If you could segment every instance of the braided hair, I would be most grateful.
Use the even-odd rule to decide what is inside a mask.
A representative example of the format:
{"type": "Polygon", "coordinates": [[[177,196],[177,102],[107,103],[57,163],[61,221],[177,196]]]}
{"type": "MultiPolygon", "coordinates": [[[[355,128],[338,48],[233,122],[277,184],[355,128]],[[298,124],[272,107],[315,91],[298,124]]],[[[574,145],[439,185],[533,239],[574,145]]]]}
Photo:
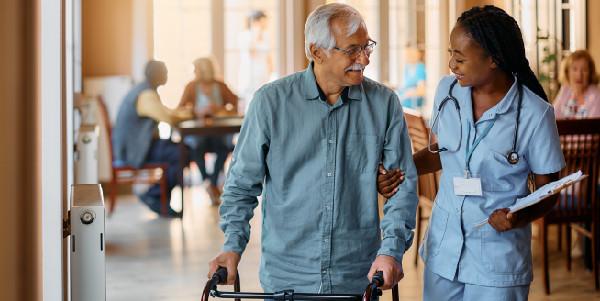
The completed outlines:
{"type": "Polygon", "coordinates": [[[482,46],[485,51],[492,59],[505,73],[511,74],[516,74],[519,85],[523,84],[540,97],[548,102],[548,98],[537,78],[533,72],[526,57],[524,44],[521,31],[515,19],[507,14],[504,10],[491,5],[487,5],[483,7],[476,6],[467,11],[463,12],[457,21],[457,25],[462,26],[469,35],[482,46]]]}

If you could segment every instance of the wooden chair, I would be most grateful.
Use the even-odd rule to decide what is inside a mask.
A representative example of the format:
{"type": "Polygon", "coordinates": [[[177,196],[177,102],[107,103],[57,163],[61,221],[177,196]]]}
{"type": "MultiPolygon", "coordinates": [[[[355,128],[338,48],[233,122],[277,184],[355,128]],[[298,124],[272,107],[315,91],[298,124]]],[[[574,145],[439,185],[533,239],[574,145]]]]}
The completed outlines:
{"type": "MultiPolygon", "coordinates": [[[[429,218],[429,216],[424,214],[424,209],[429,212],[432,210],[435,198],[437,194],[439,186],[439,179],[441,172],[440,172],[423,175],[418,177],[417,188],[417,193],[419,200],[417,209],[415,233],[416,234],[416,238],[414,242],[417,247],[420,242],[422,232],[421,225],[422,221],[429,218]]],[[[426,127],[421,115],[414,111],[409,111],[405,109],[405,118],[412,146],[413,153],[427,147],[429,131],[426,127]]],[[[418,265],[419,256],[416,252],[415,261],[415,265],[418,265]]]]}
{"type": "Polygon", "coordinates": [[[540,231],[539,237],[542,256],[542,268],[545,293],[550,294],[548,267],[548,249],[547,244],[548,226],[552,224],[559,224],[559,232],[562,225],[566,226],[566,243],[567,269],[571,271],[571,228],[575,230],[591,240],[592,250],[592,256],[595,284],[597,290],[599,286],[597,258],[598,219],[599,215],[597,205],[598,199],[597,190],[600,159],[600,118],[592,119],[579,119],[557,120],[557,125],[564,157],[566,162],[566,166],[559,174],[563,177],[579,170],[589,177],[576,184],[568,187],[561,192],[559,200],[554,210],[546,216],[537,220],[540,231]],[[590,229],[582,228],[581,223],[590,225],[590,229]]]}
{"type": "Polygon", "coordinates": [[[166,179],[167,163],[145,164],[138,169],[131,166],[116,165],[115,163],[111,137],[112,128],[107,108],[102,96],[97,97],[98,105],[103,121],[107,139],[106,145],[108,146],[109,150],[111,166],[110,197],[110,205],[108,213],[110,216],[115,209],[117,198],[117,191],[118,185],[145,184],[151,185],[159,182],[161,189],[161,215],[166,217],[167,213],[168,191],[166,179]]]}

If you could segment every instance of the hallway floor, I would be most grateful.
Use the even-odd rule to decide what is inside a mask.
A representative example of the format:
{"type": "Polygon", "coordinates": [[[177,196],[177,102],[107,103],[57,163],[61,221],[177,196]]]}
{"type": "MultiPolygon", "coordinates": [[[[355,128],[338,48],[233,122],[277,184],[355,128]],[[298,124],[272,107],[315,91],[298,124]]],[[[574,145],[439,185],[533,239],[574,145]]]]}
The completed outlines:
{"type": "MultiPolygon", "coordinates": [[[[106,241],[107,249],[106,258],[107,300],[113,301],[138,300],[166,300],[183,301],[200,300],[202,291],[207,278],[208,262],[219,250],[225,238],[218,227],[218,208],[210,206],[210,201],[202,186],[196,185],[185,189],[186,207],[184,219],[171,219],[159,218],[145,207],[135,196],[120,196],[114,215],[106,219],[106,241]]],[[[543,293],[540,258],[537,242],[533,242],[534,270],[536,275],[530,291],[530,300],[600,300],[600,292],[594,290],[593,273],[585,272],[582,258],[574,259],[572,272],[567,272],[564,254],[556,250],[556,241],[551,241],[550,263],[551,269],[550,275],[551,295],[547,296],[543,293]]],[[[256,210],[254,218],[251,223],[252,231],[251,240],[242,258],[239,269],[242,291],[257,292],[261,291],[258,279],[258,271],[260,259],[260,210],[256,210]]],[[[400,283],[400,300],[421,300],[423,262],[414,267],[415,249],[414,244],[405,255],[403,264],[405,277],[400,283]]],[[[382,300],[391,300],[390,292],[385,292],[382,300]]],[[[174,194],[174,203],[181,203],[175,198],[181,194],[178,189],[174,194]]]]}

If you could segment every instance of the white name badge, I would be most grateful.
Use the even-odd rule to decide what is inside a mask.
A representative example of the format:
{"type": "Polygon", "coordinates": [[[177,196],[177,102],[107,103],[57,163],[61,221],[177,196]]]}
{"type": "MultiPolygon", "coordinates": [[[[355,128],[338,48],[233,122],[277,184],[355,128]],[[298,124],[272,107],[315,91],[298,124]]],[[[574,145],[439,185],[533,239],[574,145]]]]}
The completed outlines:
{"type": "Polygon", "coordinates": [[[472,178],[454,177],[453,180],[454,191],[455,195],[470,195],[481,196],[482,192],[481,179],[476,177],[472,178]]]}

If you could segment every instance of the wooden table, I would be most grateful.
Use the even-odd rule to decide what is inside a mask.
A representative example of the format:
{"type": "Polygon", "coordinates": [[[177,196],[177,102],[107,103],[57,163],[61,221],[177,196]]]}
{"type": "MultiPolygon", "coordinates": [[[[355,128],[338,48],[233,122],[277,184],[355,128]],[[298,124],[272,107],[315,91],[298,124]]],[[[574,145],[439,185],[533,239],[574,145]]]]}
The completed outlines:
{"type": "Polygon", "coordinates": [[[183,170],[187,164],[186,147],[184,140],[185,137],[190,135],[211,136],[219,136],[232,133],[236,133],[240,131],[243,120],[243,117],[225,117],[221,118],[211,118],[207,123],[205,119],[190,120],[180,123],[178,127],[173,127],[173,130],[181,136],[179,143],[180,147],[180,159],[179,182],[181,186],[182,213],[183,213],[184,203],[184,193],[183,170]]]}

